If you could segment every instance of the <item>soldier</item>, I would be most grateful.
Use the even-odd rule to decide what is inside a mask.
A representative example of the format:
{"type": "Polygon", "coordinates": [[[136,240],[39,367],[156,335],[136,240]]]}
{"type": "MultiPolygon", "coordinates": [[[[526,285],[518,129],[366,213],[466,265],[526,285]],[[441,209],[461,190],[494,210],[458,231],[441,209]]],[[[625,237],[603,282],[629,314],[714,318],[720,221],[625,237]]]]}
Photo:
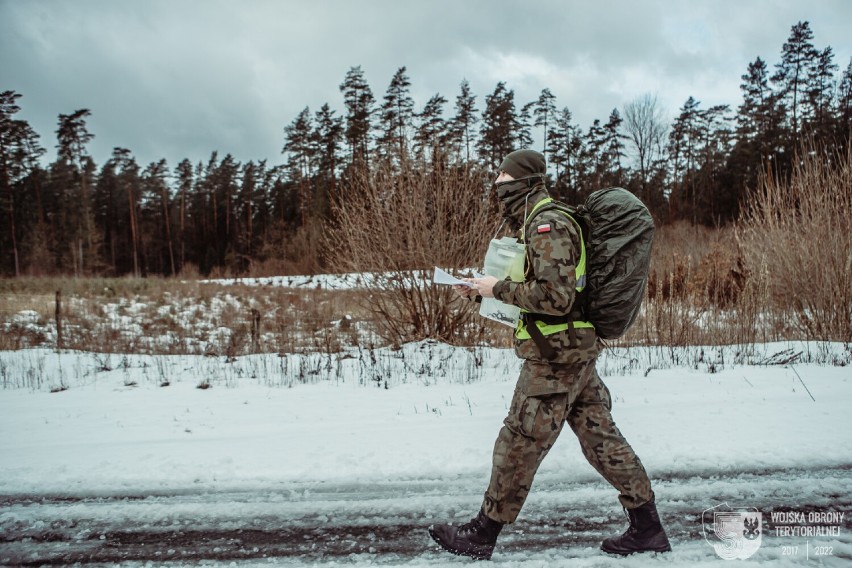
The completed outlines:
{"type": "Polygon", "coordinates": [[[619,500],[628,513],[629,527],[623,535],[605,539],[601,547],[605,552],[624,555],[643,551],[670,552],[670,544],[658,516],[649,479],[642,464],[616,426],[611,415],[611,396],[595,369],[595,361],[602,347],[593,327],[572,304],[585,285],[585,252],[579,227],[562,212],[545,206],[551,201],[545,185],[545,156],[532,150],[519,150],[506,155],[495,183],[505,218],[520,230],[520,239],[527,245],[523,282],[488,277],[468,279],[475,287],[455,286],[455,291],[465,298],[490,297],[521,308],[524,315],[516,331],[515,351],[523,363],[506,420],[495,442],[491,477],[479,514],[468,523],[458,526],[441,524],[428,527],[431,537],[449,552],[478,559],[490,559],[502,526],[516,521],[538,468],[567,422],[578,438],[586,459],[619,493],[619,500]]]}

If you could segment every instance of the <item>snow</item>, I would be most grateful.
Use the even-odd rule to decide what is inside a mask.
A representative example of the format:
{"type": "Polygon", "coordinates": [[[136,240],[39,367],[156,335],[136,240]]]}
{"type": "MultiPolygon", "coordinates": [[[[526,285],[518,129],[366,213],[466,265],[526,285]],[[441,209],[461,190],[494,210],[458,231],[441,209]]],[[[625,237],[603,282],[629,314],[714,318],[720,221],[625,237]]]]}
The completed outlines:
{"type": "MultiPolygon", "coordinates": [[[[449,363],[444,377],[413,374],[389,389],[361,384],[353,364],[339,381],[276,387],[250,376],[285,363],[275,355],[245,357],[243,368],[215,358],[170,357],[168,370],[155,371],[148,357],[133,357],[129,368],[94,373],[70,389],[56,393],[11,389],[0,394],[0,452],[6,457],[0,473],[0,491],[8,493],[54,493],[122,490],[136,493],[199,486],[230,490],[298,480],[335,481],[399,480],[483,473],[490,460],[490,451],[511,397],[518,363],[510,351],[494,349],[478,381],[465,384],[449,363]],[[171,385],[163,388],[150,375],[162,373],[171,385]],[[206,379],[214,386],[205,390],[196,387],[206,379]]],[[[817,401],[812,401],[791,368],[737,367],[710,374],[680,368],[655,370],[647,376],[611,376],[604,379],[613,393],[617,423],[651,471],[660,476],[821,465],[834,466],[852,462],[852,419],[847,406],[852,397],[852,373],[848,368],[801,365],[796,369],[817,401]]],[[[575,447],[557,447],[541,468],[542,475],[557,474],[570,481],[596,476],[575,447]]],[[[89,365],[85,355],[40,353],[68,370],[89,365]]],[[[433,346],[428,357],[433,361],[450,352],[449,348],[433,346]]],[[[569,434],[560,438],[560,446],[576,445],[569,434]]],[[[418,349],[410,345],[408,359],[415,359],[418,349]]]]}
{"type": "MultiPolygon", "coordinates": [[[[245,356],[229,363],[222,357],[115,355],[29,350],[0,353],[0,466],[0,535],[14,527],[36,530],[54,515],[76,515],[99,527],[144,521],[161,527],[183,518],[220,527],[242,526],[251,519],[282,520],[302,526],[321,526],[334,517],[346,517],[348,525],[391,525],[400,518],[423,527],[440,520],[465,521],[477,511],[490,471],[491,450],[511,398],[519,363],[511,350],[455,348],[430,341],[405,345],[402,350],[351,351],[340,356],[245,356]],[[23,499],[47,499],[37,512],[19,503],[23,499]],[[84,500],[53,505],[50,499],[84,500]],[[108,499],[96,506],[85,499],[108,499]]],[[[827,511],[834,502],[849,503],[852,477],[852,373],[849,366],[740,364],[732,353],[714,352],[703,369],[671,366],[652,348],[607,351],[598,365],[614,399],[613,416],[652,476],[661,508],[693,516],[725,499],[746,506],[817,506],[827,511]]],[[[585,510],[614,523],[621,514],[615,494],[585,461],[567,427],[542,466],[522,517],[533,539],[533,528],[585,510]]],[[[369,553],[325,559],[324,563],[438,566],[464,562],[437,552],[424,540],[421,552],[384,558],[369,553]]],[[[726,565],[701,538],[683,534],[673,555],[654,557],[658,565],[726,565]]],[[[494,558],[504,565],[551,566],[555,558],[547,546],[517,551],[510,544],[523,541],[523,534],[506,536],[494,558]]],[[[642,566],[648,559],[607,559],[594,548],[580,546],[572,555],[571,566],[642,566]]],[[[748,360],[767,360],[786,349],[805,351],[809,345],[769,345],[748,360]]],[[[793,562],[764,543],[764,560],[773,565],[793,562]]],[[[848,530],[832,546],[848,560],[852,550],[848,530]]],[[[848,346],[833,345],[837,361],[848,357],[848,346]]],[[[303,565],[298,557],[276,558],[280,565],[303,565]]]]}
{"type": "Polygon", "coordinates": [[[230,278],[201,280],[200,283],[205,283],[223,285],[235,285],[298,288],[312,288],[330,290],[350,289],[369,286],[369,280],[375,276],[368,273],[348,273],[344,274],[331,274],[284,276],[249,278],[230,278]]]}
{"type": "MultiPolygon", "coordinates": [[[[200,280],[201,284],[234,285],[268,287],[280,287],[302,289],[343,290],[362,288],[369,288],[377,285],[377,282],[399,281],[400,272],[365,272],[353,273],[282,276],[247,278],[229,278],[200,280]]],[[[426,269],[416,270],[406,273],[402,283],[410,285],[417,283],[425,284],[433,282],[433,269],[426,269]]],[[[467,274],[475,273],[472,269],[460,270],[451,269],[452,271],[467,274]]]]}

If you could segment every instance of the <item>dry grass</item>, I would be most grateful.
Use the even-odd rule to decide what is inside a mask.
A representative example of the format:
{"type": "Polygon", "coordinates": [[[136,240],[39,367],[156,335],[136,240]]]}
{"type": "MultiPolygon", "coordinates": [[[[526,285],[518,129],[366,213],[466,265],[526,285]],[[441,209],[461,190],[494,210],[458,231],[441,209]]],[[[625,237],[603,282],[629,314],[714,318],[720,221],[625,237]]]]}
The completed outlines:
{"type": "Polygon", "coordinates": [[[806,339],[852,342],[852,146],[842,155],[826,155],[814,145],[803,149],[799,163],[788,181],[767,177],[749,202],[743,230],[743,239],[748,262],[755,266],[763,266],[768,276],[768,289],[772,309],[785,315],[806,339]]]}
{"type": "Polygon", "coordinates": [[[47,294],[28,292],[21,293],[4,293],[0,298],[0,320],[7,320],[20,312],[28,310],[37,312],[39,319],[48,320],[52,315],[54,310],[55,300],[54,294],[47,294]]]}
{"type": "Polygon", "coordinates": [[[737,344],[745,346],[772,341],[802,339],[789,325],[783,314],[774,308],[769,293],[770,275],[765,264],[752,264],[746,257],[736,228],[713,230],[704,228],[692,231],[675,228],[670,232],[663,228],[662,233],[662,246],[655,249],[652,272],[641,314],[632,328],[615,344],[664,346],[670,349],[691,346],[715,346],[737,344]]]}
{"type": "Polygon", "coordinates": [[[231,357],[256,352],[298,353],[303,352],[333,352],[364,342],[374,345],[376,341],[357,298],[364,293],[356,290],[330,291],[316,288],[300,290],[270,286],[224,285],[169,279],[19,279],[0,283],[3,293],[0,302],[0,349],[13,349],[42,345],[56,346],[55,291],[62,290],[62,340],[65,348],[106,353],[195,354],[220,355],[231,357]]]}
{"type": "Polygon", "coordinates": [[[852,342],[852,149],[844,156],[824,156],[810,148],[789,181],[768,177],[747,204],[747,215],[738,225],[721,229],[676,224],[658,229],[643,314],[619,344],[665,345],[670,348],[692,345],[714,346],[732,344],[748,345],[770,341],[805,340],[852,342]]]}

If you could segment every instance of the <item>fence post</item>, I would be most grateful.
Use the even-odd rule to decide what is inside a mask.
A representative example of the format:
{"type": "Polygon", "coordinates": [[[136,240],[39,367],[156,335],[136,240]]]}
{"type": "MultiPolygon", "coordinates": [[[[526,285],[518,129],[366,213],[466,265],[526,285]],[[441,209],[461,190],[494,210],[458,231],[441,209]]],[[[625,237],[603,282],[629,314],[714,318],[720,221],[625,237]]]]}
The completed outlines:
{"type": "Polygon", "coordinates": [[[260,323],[261,317],[260,311],[252,307],[251,312],[251,334],[252,352],[256,354],[259,350],[260,323]]]}
{"type": "Polygon", "coordinates": [[[56,346],[57,350],[61,350],[64,346],[63,338],[62,323],[61,298],[61,290],[57,290],[55,296],[55,311],[56,331],[57,335],[56,340],[56,346]]]}

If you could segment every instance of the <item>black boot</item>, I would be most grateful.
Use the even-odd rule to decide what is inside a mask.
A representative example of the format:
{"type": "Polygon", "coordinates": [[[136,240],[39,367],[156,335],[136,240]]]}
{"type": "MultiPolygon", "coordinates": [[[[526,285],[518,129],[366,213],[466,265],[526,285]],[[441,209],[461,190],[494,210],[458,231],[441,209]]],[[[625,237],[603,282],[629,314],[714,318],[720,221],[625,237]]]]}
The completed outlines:
{"type": "Polygon", "coordinates": [[[656,508],[655,503],[652,501],[637,508],[627,510],[630,525],[626,532],[621,536],[609,538],[603,541],[601,549],[607,553],[614,554],[627,555],[636,552],[666,552],[671,551],[671,546],[664,529],[661,524],[656,508]]]}
{"type": "Polygon", "coordinates": [[[469,522],[458,527],[444,524],[430,526],[428,530],[431,537],[444,549],[455,554],[466,556],[479,560],[486,560],[490,559],[503,523],[495,521],[486,516],[481,509],[479,514],[469,522]]]}

